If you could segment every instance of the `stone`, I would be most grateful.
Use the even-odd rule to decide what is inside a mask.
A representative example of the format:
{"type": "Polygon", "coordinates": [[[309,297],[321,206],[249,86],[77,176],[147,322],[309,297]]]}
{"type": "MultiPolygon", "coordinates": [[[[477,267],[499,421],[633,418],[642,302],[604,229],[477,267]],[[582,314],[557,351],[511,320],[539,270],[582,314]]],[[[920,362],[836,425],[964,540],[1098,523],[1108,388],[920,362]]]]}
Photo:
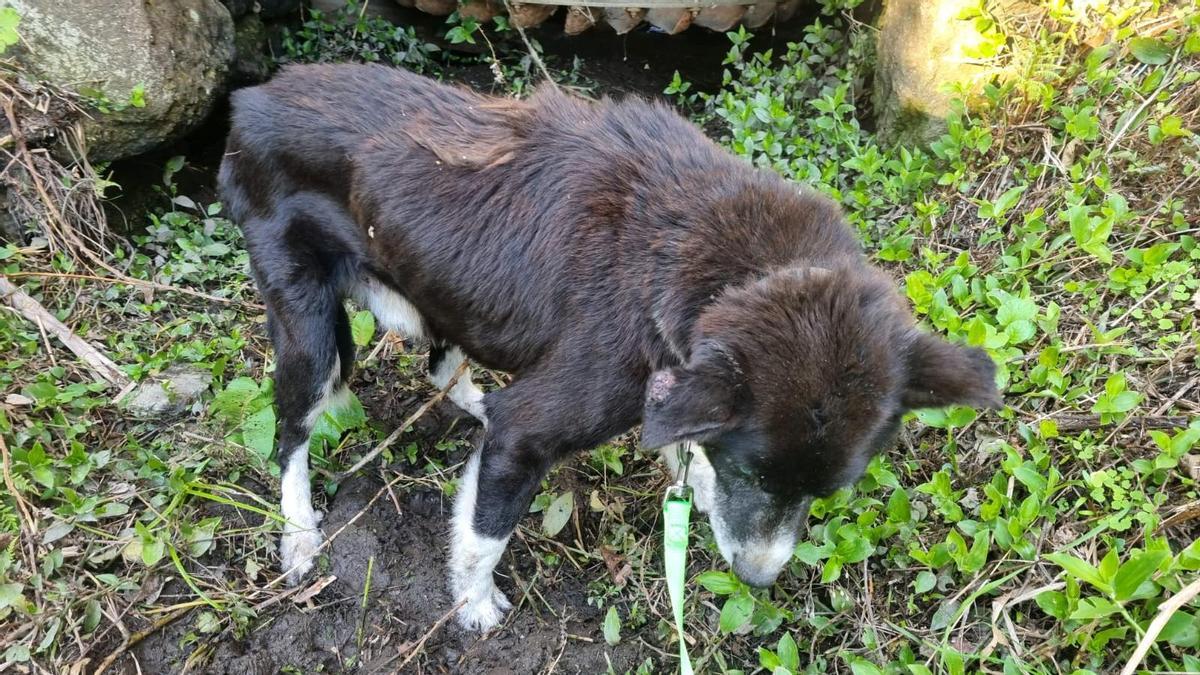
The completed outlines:
{"type": "Polygon", "coordinates": [[[789,20],[795,15],[801,4],[804,0],[782,0],[775,8],[774,16],[776,23],[781,23],[789,20]]]}
{"type": "Polygon", "coordinates": [[[227,9],[234,20],[238,19],[249,13],[255,7],[255,0],[219,0],[227,9]]]}
{"type": "Polygon", "coordinates": [[[628,33],[641,24],[646,13],[645,8],[627,7],[609,7],[605,6],[604,13],[606,23],[613,28],[618,35],[622,35],[628,33]]]}
{"type": "Polygon", "coordinates": [[[105,102],[83,124],[89,157],[92,161],[106,161],[143,153],[184,136],[203,121],[226,88],[234,53],[234,25],[229,11],[217,0],[173,0],[165,2],[138,0],[6,0],[21,16],[22,42],[8,52],[33,76],[105,102]]]}
{"type": "Polygon", "coordinates": [[[265,24],[258,14],[248,14],[237,20],[235,28],[235,58],[232,69],[231,86],[238,86],[256,84],[264,81],[270,76],[271,64],[268,52],[268,32],[265,24]]]}
{"type": "Polygon", "coordinates": [[[645,18],[646,22],[658,30],[669,35],[675,35],[687,29],[691,24],[694,16],[688,7],[656,7],[648,10],[645,18]]]}
{"type": "Polygon", "coordinates": [[[299,18],[299,13],[303,4],[302,0],[256,0],[259,7],[259,12],[263,18],[268,19],[284,18],[290,16],[295,18],[299,18]]]}
{"type": "MultiPolygon", "coordinates": [[[[406,16],[401,8],[402,6],[412,7],[414,3],[410,0],[407,4],[372,1],[364,6],[360,1],[357,6],[366,16],[385,19],[396,25],[406,25],[406,16]]],[[[308,5],[311,9],[320,11],[327,14],[332,14],[344,8],[348,0],[310,0],[308,5]]]]}
{"type": "Polygon", "coordinates": [[[141,382],[126,399],[125,405],[130,414],[137,418],[146,419],[162,418],[180,414],[188,410],[211,385],[212,377],[210,372],[186,365],[178,365],[171,367],[154,377],[141,382]]]}
{"type": "Polygon", "coordinates": [[[776,5],[774,1],[765,0],[749,6],[745,11],[742,21],[745,26],[749,29],[755,29],[764,25],[774,16],[776,9],[776,5]]]}
{"type": "Polygon", "coordinates": [[[767,8],[764,23],[774,10],[774,2],[768,2],[752,5],[748,8],[743,5],[718,5],[703,8],[693,20],[693,25],[700,26],[718,32],[724,32],[731,29],[746,16],[748,27],[750,27],[750,17],[761,8],[767,8]]]}
{"type": "Polygon", "coordinates": [[[564,20],[564,33],[568,35],[577,35],[585,31],[598,23],[601,19],[601,13],[598,8],[579,6],[570,6],[564,20]]]}
{"type": "Polygon", "coordinates": [[[447,16],[453,13],[457,8],[457,0],[415,0],[415,7],[422,12],[436,16],[447,16]]]}
{"type": "Polygon", "coordinates": [[[490,21],[496,16],[503,13],[504,10],[502,1],[492,0],[467,0],[458,6],[459,16],[465,18],[470,18],[480,23],[485,23],[490,21]]]}
{"type": "MultiPolygon", "coordinates": [[[[508,7],[508,18],[511,25],[517,28],[530,28],[538,25],[550,17],[558,9],[557,5],[536,4],[513,2],[508,7]]],[[[418,0],[417,7],[421,7],[421,0],[418,0]]]]}
{"type": "Polygon", "coordinates": [[[976,52],[989,41],[978,29],[974,20],[963,18],[965,10],[978,4],[976,0],[886,0],[878,23],[877,64],[874,92],[878,134],[886,142],[895,144],[924,145],[944,134],[954,95],[947,91],[950,85],[961,85],[974,94],[981,91],[984,84],[1001,73],[1000,68],[983,63],[976,52]]]}

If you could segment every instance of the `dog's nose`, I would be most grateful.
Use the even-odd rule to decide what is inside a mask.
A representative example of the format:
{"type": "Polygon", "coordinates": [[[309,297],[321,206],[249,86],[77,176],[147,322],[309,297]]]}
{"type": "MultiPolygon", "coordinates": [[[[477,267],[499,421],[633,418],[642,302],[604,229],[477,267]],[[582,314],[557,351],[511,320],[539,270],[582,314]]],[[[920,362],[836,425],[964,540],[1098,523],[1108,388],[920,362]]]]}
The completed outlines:
{"type": "Polygon", "coordinates": [[[745,583],[753,587],[762,588],[772,586],[782,570],[782,566],[764,566],[760,563],[766,561],[755,561],[753,556],[737,555],[733,561],[732,567],[738,578],[745,583]]]}

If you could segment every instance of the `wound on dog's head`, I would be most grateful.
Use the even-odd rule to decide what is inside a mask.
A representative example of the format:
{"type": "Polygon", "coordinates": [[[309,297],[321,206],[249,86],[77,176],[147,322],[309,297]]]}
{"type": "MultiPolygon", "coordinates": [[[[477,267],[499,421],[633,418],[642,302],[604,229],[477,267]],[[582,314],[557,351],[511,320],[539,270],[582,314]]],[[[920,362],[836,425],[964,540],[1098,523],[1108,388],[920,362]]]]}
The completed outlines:
{"type": "Polygon", "coordinates": [[[659,371],[653,374],[648,387],[642,434],[643,445],[656,448],[684,441],[703,442],[733,423],[736,396],[741,388],[739,368],[718,345],[707,345],[697,350],[687,366],[659,371]]]}

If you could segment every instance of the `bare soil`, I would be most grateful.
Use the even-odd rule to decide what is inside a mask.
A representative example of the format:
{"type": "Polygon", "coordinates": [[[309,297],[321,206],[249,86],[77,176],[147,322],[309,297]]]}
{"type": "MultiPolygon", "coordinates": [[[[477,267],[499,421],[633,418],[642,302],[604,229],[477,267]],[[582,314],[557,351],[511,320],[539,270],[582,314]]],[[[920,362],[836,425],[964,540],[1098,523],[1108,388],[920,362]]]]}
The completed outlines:
{"type": "MultiPolygon", "coordinates": [[[[144,639],[120,663],[119,672],[240,674],[293,673],[452,673],[497,675],[523,673],[595,673],[632,671],[649,656],[659,661],[652,621],[637,631],[625,629],[620,644],[609,647],[602,636],[603,608],[588,604],[588,582],[608,575],[602,563],[579,569],[565,562],[552,568],[542,565],[523,534],[516,535],[499,567],[498,583],[515,605],[500,627],[483,636],[460,629],[450,615],[454,604],[446,588],[446,547],[451,500],[436,489],[387,487],[377,474],[347,479],[327,502],[322,528],[327,537],[335,534],[316,572],[296,592],[259,613],[242,636],[226,630],[212,635],[197,635],[195,613],[205,610],[201,606],[144,639]],[[331,582],[310,599],[300,597],[331,578],[331,582]]],[[[370,382],[377,373],[365,373],[354,385],[374,421],[395,426],[429,394],[405,389],[405,382],[370,382]]],[[[470,440],[460,446],[474,448],[482,436],[477,426],[445,402],[421,419],[406,440],[430,449],[445,439],[470,440]]],[[[255,557],[249,541],[225,541],[204,559],[205,569],[190,572],[207,576],[237,575],[244,559],[255,557]]],[[[254,530],[263,523],[260,515],[213,503],[203,516],[221,516],[226,525],[254,530]]],[[[266,487],[244,481],[242,486],[273,502],[277,497],[266,487]]],[[[187,593],[180,581],[170,581],[161,594],[187,593]]],[[[381,475],[412,473],[412,466],[401,462],[381,475]]],[[[465,459],[465,449],[444,460],[457,464],[465,459]]],[[[274,578],[275,570],[265,570],[264,578],[274,578]]],[[[595,534],[591,522],[582,531],[595,534]]]]}

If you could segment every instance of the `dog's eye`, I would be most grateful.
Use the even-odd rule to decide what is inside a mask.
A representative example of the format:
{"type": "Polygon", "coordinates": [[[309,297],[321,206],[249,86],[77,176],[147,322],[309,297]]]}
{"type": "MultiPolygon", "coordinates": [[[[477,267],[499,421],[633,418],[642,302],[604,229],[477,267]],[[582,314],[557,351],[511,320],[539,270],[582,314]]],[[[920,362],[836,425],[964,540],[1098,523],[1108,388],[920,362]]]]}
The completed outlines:
{"type": "Polygon", "coordinates": [[[749,482],[756,483],[760,483],[765,481],[765,476],[757,474],[752,468],[740,466],[736,468],[735,472],[738,477],[749,482]]]}

